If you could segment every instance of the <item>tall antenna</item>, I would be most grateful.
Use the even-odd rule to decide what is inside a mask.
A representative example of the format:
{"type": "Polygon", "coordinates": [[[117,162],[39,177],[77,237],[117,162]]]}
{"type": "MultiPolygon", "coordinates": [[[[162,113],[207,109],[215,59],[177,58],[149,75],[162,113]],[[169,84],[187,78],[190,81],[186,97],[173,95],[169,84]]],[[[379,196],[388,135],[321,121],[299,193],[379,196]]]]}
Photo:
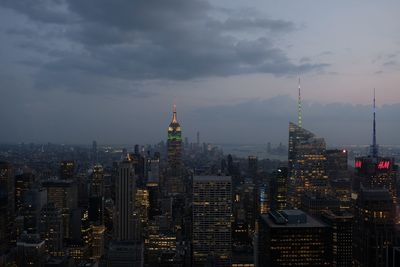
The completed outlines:
{"type": "Polygon", "coordinates": [[[301,94],[300,78],[299,76],[298,83],[298,126],[301,127],[302,127],[302,111],[301,94]]]}
{"type": "Polygon", "coordinates": [[[378,156],[378,149],[376,141],[376,102],[375,91],[375,87],[374,89],[373,106],[373,135],[372,152],[371,150],[373,158],[378,156]]]}

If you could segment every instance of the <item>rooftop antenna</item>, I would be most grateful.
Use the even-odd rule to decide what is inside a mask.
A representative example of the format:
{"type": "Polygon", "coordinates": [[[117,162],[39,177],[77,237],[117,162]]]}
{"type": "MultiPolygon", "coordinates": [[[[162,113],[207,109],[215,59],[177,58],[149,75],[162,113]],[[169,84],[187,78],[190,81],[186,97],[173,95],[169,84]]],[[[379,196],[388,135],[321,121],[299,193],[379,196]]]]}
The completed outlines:
{"type": "Polygon", "coordinates": [[[298,125],[301,129],[302,125],[302,109],[301,96],[301,92],[300,77],[298,79],[298,125]]]}
{"type": "Polygon", "coordinates": [[[374,89],[373,106],[373,140],[371,150],[372,157],[376,158],[378,155],[378,149],[376,139],[376,102],[375,91],[375,87],[374,89]]]}

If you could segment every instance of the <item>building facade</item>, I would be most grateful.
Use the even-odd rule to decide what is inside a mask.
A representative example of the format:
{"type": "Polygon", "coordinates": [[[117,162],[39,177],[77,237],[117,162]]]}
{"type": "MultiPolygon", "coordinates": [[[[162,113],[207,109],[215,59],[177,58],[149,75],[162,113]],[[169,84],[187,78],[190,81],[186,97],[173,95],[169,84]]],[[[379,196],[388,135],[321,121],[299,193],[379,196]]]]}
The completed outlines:
{"type": "Polygon", "coordinates": [[[230,266],[232,255],[231,227],[232,213],[232,184],[230,176],[195,176],[193,179],[193,244],[193,266],[203,266],[206,262],[211,261],[215,263],[215,266],[230,266]]]}

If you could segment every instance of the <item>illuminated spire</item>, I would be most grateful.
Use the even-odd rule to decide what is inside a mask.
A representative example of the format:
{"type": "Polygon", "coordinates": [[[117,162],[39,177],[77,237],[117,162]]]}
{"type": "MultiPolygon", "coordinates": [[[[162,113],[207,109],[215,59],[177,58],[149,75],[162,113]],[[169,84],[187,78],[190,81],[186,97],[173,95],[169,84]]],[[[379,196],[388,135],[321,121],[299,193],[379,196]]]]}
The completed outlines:
{"type": "Polygon", "coordinates": [[[301,94],[300,78],[299,76],[298,83],[298,125],[301,129],[302,125],[302,111],[301,94]]]}
{"type": "Polygon", "coordinates": [[[176,104],[174,104],[173,107],[173,114],[172,123],[177,123],[177,115],[176,108],[176,104]]]}
{"type": "Polygon", "coordinates": [[[375,157],[375,159],[378,155],[378,149],[376,139],[376,106],[375,91],[375,87],[374,89],[373,106],[373,140],[371,150],[372,157],[375,157]]]}

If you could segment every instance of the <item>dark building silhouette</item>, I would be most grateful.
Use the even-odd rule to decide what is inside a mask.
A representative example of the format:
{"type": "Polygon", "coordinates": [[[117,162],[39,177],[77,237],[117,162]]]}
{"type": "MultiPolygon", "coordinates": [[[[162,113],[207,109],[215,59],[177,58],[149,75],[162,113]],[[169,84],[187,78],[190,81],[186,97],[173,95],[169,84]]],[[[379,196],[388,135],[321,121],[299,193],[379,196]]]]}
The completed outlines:
{"type": "Polygon", "coordinates": [[[45,205],[44,205],[41,211],[39,230],[42,239],[45,240],[45,244],[46,252],[52,256],[60,256],[64,255],[64,250],[63,239],[64,235],[63,232],[64,230],[62,213],[61,209],[57,208],[54,203],[51,202],[45,205]]]}
{"type": "Polygon", "coordinates": [[[394,209],[391,195],[387,189],[368,189],[361,187],[356,201],[354,213],[355,220],[354,227],[354,238],[353,245],[355,266],[372,267],[382,267],[386,266],[388,260],[387,257],[388,250],[392,246],[394,238],[394,209]]]}
{"type": "Polygon", "coordinates": [[[0,221],[0,263],[2,262],[9,250],[11,246],[12,240],[15,238],[13,229],[15,213],[15,204],[14,177],[12,165],[6,162],[0,162],[0,221]]]}
{"type": "Polygon", "coordinates": [[[94,223],[99,224],[99,225],[104,223],[104,171],[101,165],[96,164],[93,168],[93,171],[90,177],[89,192],[89,220],[94,223]]]}
{"type": "Polygon", "coordinates": [[[45,241],[41,239],[38,234],[31,234],[23,233],[17,241],[17,267],[42,267],[45,259],[45,241]]]}
{"type": "Polygon", "coordinates": [[[354,216],[347,212],[336,212],[328,211],[323,213],[321,217],[323,222],[330,226],[331,243],[332,253],[332,267],[351,267],[353,259],[353,243],[352,245],[353,237],[353,222],[354,216]]]}
{"type": "Polygon", "coordinates": [[[258,168],[258,158],[255,156],[248,156],[248,174],[252,179],[256,179],[255,178],[257,174],[258,168]]]}
{"type": "Polygon", "coordinates": [[[71,180],[60,180],[52,179],[42,183],[42,186],[47,189],[47,199],[48,203],[54,203],[55,207],[61,210],[62,214],[63,224],[63,232],[64,238],[70,238],[71,234],[71,225],[70,220],[72,210],[77,209],[78,195],[76,183],[71,180]]]}
{"type": "Polygon", "coordinates": [[[118,241],[132,241],[136,238],[134,210],[134,206],[136,185],[136,177],[135,179],[133,164],[129,154],[128,154],[126,159],[119,163],[118,172],[118,176],[116,179],[116,198],[114,220],[114,239],[118,241]]]}
{"type": "Polygon", "coordinates": [[[276,267],[281,266],[330,266],[331,262],[331,250],[330,229],[328,225],[319,221],[300,210],[285,210],[281,211],[271,211],[266,215],[262,215],[260,219],[260,226],[257,244],[258,266],[272,266],[276,267]]]}
{"type": "Polygon", "coordinates": [[[355,266],[362,266],[366,267],[373,266],[386,266],[389,261],[389,250],[394,242],[394,236],[395,210],[397,201],[396,186],[396,174],[397,170],[394,164],[394,159],[382,157],[378,156],[378,146],[376,140],[376,123],[375,100],[375,93],[374,91],[373,108],[373,126],[372,143],[369,156],[356,158],[355,163],[355,177],[353,187],[355,201],[354,216],[355,216],[353,249],[355,266]]]}
{"type": "Polygon", "coordinates": [[[26,192],[30,189],[33,184],[34,180],[34,175],[31,173],[22,173],[24,174],[16,175],[15,178],[15,206],[16,210],[15,211],[17,212],[22,208],[26,192]]]}
{"type": "Polygon", "coordinates": [[[65,160],[67,161],[62,161],[60,164],[60,178],[63,179],[73,179],[75,174],[76,166],[75,162],[71,160],[65,160]]]}
{"type": "Polygon", "coordinates": [[[288,173],[287,168],[283,167],[278,169],[274,172],[273,173],[270,182],[270,209],[273,210],[282,210],[286,208],[287,192],[288,188],[287,187],[288,183],[287,182],[288,173]]]}

